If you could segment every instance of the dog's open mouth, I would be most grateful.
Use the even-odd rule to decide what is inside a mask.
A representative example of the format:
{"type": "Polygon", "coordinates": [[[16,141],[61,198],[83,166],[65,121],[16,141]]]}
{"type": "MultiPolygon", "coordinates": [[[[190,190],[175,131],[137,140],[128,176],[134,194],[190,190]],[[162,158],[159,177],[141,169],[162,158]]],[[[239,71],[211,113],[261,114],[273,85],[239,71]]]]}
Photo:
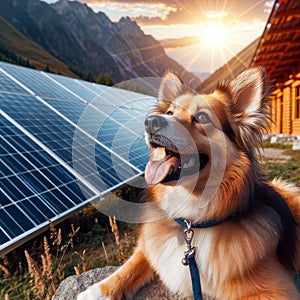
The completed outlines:
{"type": "Polygon", "coordinates": [[[202,153],[190,154],[180,154],[164,147],[165,151],[165,158],[158,160],[150,160],[147,165],[145,171],[145,178],[146,182],[150,185],[154,185],[160,183],[166,183],[172,181],[177,181],[180,177],[192,175],[196,173],[201,171],[207,164],[209,160],[208,155],[202,153]]]}

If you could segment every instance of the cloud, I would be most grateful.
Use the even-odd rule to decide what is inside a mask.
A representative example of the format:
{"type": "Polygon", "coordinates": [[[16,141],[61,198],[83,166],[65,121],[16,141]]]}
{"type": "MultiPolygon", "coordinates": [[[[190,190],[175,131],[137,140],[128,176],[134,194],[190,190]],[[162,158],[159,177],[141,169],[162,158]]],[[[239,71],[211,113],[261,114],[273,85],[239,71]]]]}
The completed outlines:
{"type": "Polygon", "coordinates": [[[124,12],[128,9],[128,15],[142,26],[153,25],[193,24],[202,22],[208,19],[210,16],[219,14],[225,21],[239,20],[241,19],[250,22],[255,19],[261,20],[265,20],[270,11],[271,7],[273,6],[274,0],[234,0],[228,1],[188,0],[184,1],[170,0],[161,0],[163,1],[151,0],[79,0],[81,3],[86,3],[92,7],[100,8],[105,6],[107,8],[124,8],[124,12]]]}

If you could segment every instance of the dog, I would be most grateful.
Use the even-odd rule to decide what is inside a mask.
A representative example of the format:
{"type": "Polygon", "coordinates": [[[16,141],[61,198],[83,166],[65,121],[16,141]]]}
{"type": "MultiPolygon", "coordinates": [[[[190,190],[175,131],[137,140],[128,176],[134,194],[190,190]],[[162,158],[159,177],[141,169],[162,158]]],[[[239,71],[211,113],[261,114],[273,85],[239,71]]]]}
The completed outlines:
{"type": "Polygon", "coordinates": [[[162,80],[158,95],[158,103],[152,108],[145,121],[146,140],[151,149],[150,160],[146,166],[145,177],[148,184],[147,193],[148,200],[154,202],[161,214],[160,218],[142,225],[136,248],[131,258],[113,274],[104,280],[90,287],[78,296],[78,300],[87,299],[134,299],[134,294],[157,274],[170,291],[183,297],[193,297],[193,292],[189,268],[181,264],[187,246],[183,232],[185,228],[177,220],[184,220],[188,224],[211,224],[204,228],[193,228],[193,247],[204,299],[227,300],[243,299],[252,300],[264,299],[283,300],[300,299],[300,294],[294,283],[294,276],[300,271],[300,244],[299,240],[300,208],[300,189],[294,185],[278,179],[267,183],[257,160],[257,151],[260,147],[263,133],[267,130],[270,119],[270,86],[267,80],[265,70],[261,67],[253,67],[245,70],[228,82],[217,85],[213,93],[202,95],[196,93],[174,73],[168,72],[162,80]]]}

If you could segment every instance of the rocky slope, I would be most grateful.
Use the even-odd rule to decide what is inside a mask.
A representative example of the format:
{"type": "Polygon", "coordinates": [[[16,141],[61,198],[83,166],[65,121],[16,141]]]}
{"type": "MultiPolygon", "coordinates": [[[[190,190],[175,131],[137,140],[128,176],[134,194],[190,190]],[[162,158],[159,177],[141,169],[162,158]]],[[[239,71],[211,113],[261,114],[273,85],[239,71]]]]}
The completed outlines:
{"type": "Polygon", "coordinates": [[[167,56],[162,46],[151,35],[145,35],[139,26],[128,18],[123,18],[117,23],[112,22],[103,12],[96,13],[85,4],[74,1],[62,0],[50,5],[39,0],[0,0],[0,16],[16,28],[25,36],[42,47],[56,58],[75,69],[86,72],[91,71],[96,79],[100,73],[107,73],[111,75],[115,83],[138,77],[161,77],[166,71],[170,69],[182,75],[185,81],[193,81],[195,86],[200,83],[199,79],[191,73],[187,72],[182,66],[167,56]]]}

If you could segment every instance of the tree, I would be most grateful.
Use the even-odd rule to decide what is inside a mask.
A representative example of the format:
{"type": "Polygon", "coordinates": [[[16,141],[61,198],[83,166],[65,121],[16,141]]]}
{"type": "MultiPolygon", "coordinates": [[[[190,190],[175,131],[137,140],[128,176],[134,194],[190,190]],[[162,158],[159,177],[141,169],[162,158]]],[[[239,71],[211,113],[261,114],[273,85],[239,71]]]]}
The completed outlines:
{"type": "Polygon", "coordinates": [[[100,73],[96,81],[96,83],[100,84],[104,84],[105,82],[105,78],[103,73],[100,73]]]}
{"type": "Polygon", "coordinates": [[[88,71],[86,78],[86,80],[91,82],[95,82],[93,75],[91,71],[88,71]]]}
{"type": "Polygon", "coordinates": [[[109,86],[113,86],[114,84],[113,80],[110,74],[106,74],[100,73],[96,81],[96,83],[109,86]]]}
{"type": "Polygon", "coordinates": [[[51,69],[50,69],[49,65],[46,65],[45,69],[43,70],[46,72],[51,73],[51,69]]]}
{"type": "Polygon", "coordinates": [[[114,84],[113,80],[110,74],[107,74],[106,78],[105,85],[109,86],[113,86],[114,84]]]}

